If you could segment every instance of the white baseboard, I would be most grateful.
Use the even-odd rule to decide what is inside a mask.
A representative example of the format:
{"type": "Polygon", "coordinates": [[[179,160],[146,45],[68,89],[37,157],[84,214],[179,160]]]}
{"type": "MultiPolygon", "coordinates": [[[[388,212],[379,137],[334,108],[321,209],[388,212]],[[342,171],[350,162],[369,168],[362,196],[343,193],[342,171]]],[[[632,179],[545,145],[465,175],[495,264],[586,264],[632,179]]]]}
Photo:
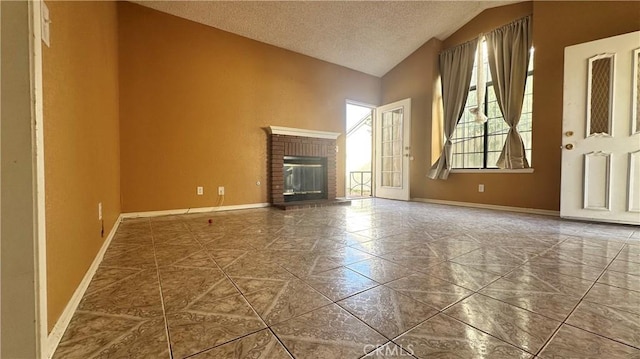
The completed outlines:
{"type": "Polygon", "coordinates": [[[101,262],[103,257],[123,219],[128,218],[151,217],[169,215],[193,213],[199,213],[247,209],[268,207],[271,203],[259,203],[255,204],[236,205],[217,207],[210,207],[157,211],[126,213],[120,214],[116,222],[111,230],[79,285],[72,296],[46,340],[45,352],[46,358],[51,358],[55,352],[78,306],[101,262]]]}
{"type": "Polygon", "coordinates": [[[184,209],[166,210],[155,211],[137,212],[123,213],[122,216],[124,218],[131,218],[154,217],[160,216],[173,215],[197,213],[203,213],[221,211],[225,211],[260,208],[268,207],[272,204],[268,203],[256,203],[254,204],[235,205],[216,207],[205,207],[184,209]]]}
{"type": "Polygon", "coordinates": [[[543,215],[559,217],[560,213],[559,211],[517,207],[506,206],[486,204],[479,203],[465,202],[452,201],[432,199],[418,198],[411,198],[412,201],[446,205],[461,206],[465,207],[487,209],[505,211],[523,213],[543,215]]]}
{"type": "Polygon", "coordinates": [[[101,262],[105,253],[111,242],[124,216],[120,214],[113,227],[106,238],[88,270],[66,306],[52,330],[47,337],[46,347],[46,358],[51,358],[58,346],[78,306],[101,262]]]}

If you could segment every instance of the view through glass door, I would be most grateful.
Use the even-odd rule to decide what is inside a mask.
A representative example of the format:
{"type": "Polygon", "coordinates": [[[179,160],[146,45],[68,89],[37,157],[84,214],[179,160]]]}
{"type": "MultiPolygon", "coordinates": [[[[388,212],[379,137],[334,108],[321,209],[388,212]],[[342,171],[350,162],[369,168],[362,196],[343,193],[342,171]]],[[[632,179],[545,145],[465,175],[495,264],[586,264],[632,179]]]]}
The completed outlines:
{"type": "Polygon", "coordinates": [[[346,197],[353,198],[360,198],[372,196],[372,157],[373,139],[372,135],[373,131],[373,111],[375,107],[347,101],[346,108],[346,166],[345,191],[346,197]]]}

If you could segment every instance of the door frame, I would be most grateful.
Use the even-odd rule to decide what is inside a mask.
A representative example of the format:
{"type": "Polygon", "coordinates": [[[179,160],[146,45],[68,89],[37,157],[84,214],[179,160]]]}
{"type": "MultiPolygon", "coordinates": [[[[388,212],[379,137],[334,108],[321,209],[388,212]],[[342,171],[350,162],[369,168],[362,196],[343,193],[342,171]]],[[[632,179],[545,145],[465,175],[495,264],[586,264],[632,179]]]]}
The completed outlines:
{"type": "Polygon", "coordinates": [[[48,318],[47,266],[46,243],[46,213],[44,132],[44,112],[43,75],[43,60],[42,51],[43,41],[42,33],[43,13],[44,1],[37,1],[30,2],[31,42],[30,48],[31,52],[32,100],[33,131],[35,135],[35,174],[36,200],[35,204],[37,244],[35,250],[37,259],[35,281],[38,292],[37,304],[39,339],[38,349],[40,358],[48,358],[54,354],[50,351],[56,347],[49,341],[48,318]]]}
{"type": "Polygon", "coordinates": [[[562,140],[560,216],[569,219],[638,225],[640,217],[640,213],[630,211],[630,206],[633,187],[632,166],[633,153],[638,153],[638,147],[633,148],[634,124],[631,95],[635,86],[617,71],[630,71],[630,77],[634,77],[632,67],[632,56],[627,57],[627,51],[633,55],[637,45],[631,45],[635,49],[628,50],[629,43],[637,38],[640,31],[633,32],[621,34],[568,46],[564,48],[564,74],[562,140]],[[605,57],[610,58],[613,65],[611,70],[610,115],[608,134],[590,134],[590,103],[588,95],[591,90],[591,62],[605,57]],[[602,193],[605,202],[602,207],[589,207],[588,199],[589,167],[593,158],[604,162],[604,189],[602,193]],[[583,74],[576,80],[578,87],[565,79],[576,73],[583,74]],[[627,95],[626,91],[629,85],[633,86],[627,95]],[[594,140],[605,144],[594,144],[594,140]],[[618,48],[625,48],[621,53],[618,48]],[[621,170],[625,165],[626,171],[621,170]]]}
{"type": "Polygon", "coordinates": [[[33,355],[37,358],[45,358],[49,355],[47,313],[46,246],[44,172],[44,148],[41,28],[41,1],[2,2],[0,7],[6,19],[11,19],[10,24],[2,23],[9,32],[8,38],[10,45],[19,51],[9,54],[1,54],[2,60],[11,66],[4,74],[11,73],[9,82],[4,82],[11,94],[11,101],[2,103],[3,109],[8,106],[11,116],[2,119],[2,125],[12,133],[30,126],[30,138],[27,142],[19,138],[7,142],[9,134],[5,135],[2,146],[10,151],[12,158],[3,160],[1,172],[8,173],[9,185],[22,194],[21,198],[2,198],[2,206],[6,209],[11,209],[30,214],[25,220],[10,223],[10,228],[3,228],[3,232],[12,236],[3,238],[3,257],[19,260],[22,264],[18,266],[3,261],[2,277],[18,279],[23,284],[18,284],[13,281],[2,283],[2,304],[7,307],[2,323],[11,326],[10,330],[2,330],[0,341],[4,342],[0,355],[16,356],[33,355]],[[32,284],[31,288],[24,287],[25,280],[32,284]],[[14,159],[30,158],[30,161],[14,161],[14,159]],[[28,112],[28,116],[15,115],[28,112]],[[10,291],[12,300],[7,300],[10,291]],[[6,56],[12,57],[9,61],[6,56]]]}
{"type": "Polygon", "coordinates": [[[378,170],[377,166],[378,160],[377,138],[378,134],[377,132],[380,124],[378,124],[379,114],[382,107],[403,107],[403,152],[408,151],[407,153],[403,153],[403,187],[406,181],[406,198],[400,199],[408,202],[411,198],[410,188],[411,184],[410,177],[410,169],[413,158],[411,154],[411,130],[412,126],[411,121],[411,107],[412,99],[409,97],[382,105],[377,107],[374,112],[373,131],[373,148],[372,177],[372,190],[373,196],[378,197],[377,184],[378,170]],[[405,124],[407,124],[406,131],[405,130],[405,124]],[[409,144],[407,145],[406,140],[409,144]]]}

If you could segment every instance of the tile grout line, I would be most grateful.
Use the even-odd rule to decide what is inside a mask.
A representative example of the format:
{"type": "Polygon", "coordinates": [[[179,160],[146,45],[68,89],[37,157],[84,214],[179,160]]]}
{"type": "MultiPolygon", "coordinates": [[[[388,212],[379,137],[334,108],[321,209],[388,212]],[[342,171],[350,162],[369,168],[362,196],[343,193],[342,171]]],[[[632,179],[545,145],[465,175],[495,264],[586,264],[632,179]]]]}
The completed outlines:
{"type": "Polygon", "coordinates": [[[196,356],[204,353],[221,346],[240,340],[257,333],[269,329],[267,328],[260,328],[262,329],[255,330],[237,337],[220,343],[213,346],[188,355],[182,358],[182,359],[186,359],[195,357],[196,356]]]}
{"type": "MultiPolygon", "coordinates": [[[[443,314],[449,317],[449,315],[443,312],[452,306],[469,297],[474,294],[478,294],[483,295],[482,293],[479,293],[479,291],[485,288],[490,285],[496,281],[501,279],[508,275],[512,272],[520,268],[531,259],[528,260],[522,263],[516,267],[505,273],[501,275],[497,278],[493,280],[476,290],[471,290],[472,293],[460,299],[454,303],[440,310],[435,314],[433,315],[443,314]]],[[[244,298],[244,296],[236,285],[234,281],[228,276],[224,269],[222,269],[219,265],[215,260],[216,259],[211,258],[211,256],[208,252],[207,250],[204,250],[208,257],[210,257],[215,264],[220,268],[225,275],[232,283],[240,293],[244,298]]],[[[359,294],[365,291],[370,290],[374,288],[376,288],[382,285],[384,286],[385,283],[391,282],[392,281],[388,281],[382,284],[378,282],[377,281],[378,285],[371,288],[368,288],[364,290],[357,293],[355,293],[347,297],[341,299],[337,301],[334,301],[330,300],[330,302],[334,304],[338,304],[340,306],[337,302],[340,301],[345,300],[345,299],[359,294]]],[[[590,289],[596,284],[600,277],[601,277],[608,267],[608,265],[603,272],[600,273],[600,276],[597,277],[592,285],[583,296],[581,299],[582,302],[582,300],[587,294],[590,289]]],[[[370,254],[374,257],[381,258],[390,262],[393,263],[401,265],[402,264],[396,263],[394,261],[381,257],[377,255],[366,252],[364,252],[370,254]]],[[[281,342],[279,337],[277,337],[270,326],[267,325],[267,327],[281,344],[285,345],[281,342]]],[[[534,258],[544,253],[548,252],[552,248],[559,244],[558,242],[557,244],[549,248],[540,254],[539,254],[532,258],[534,258]]],[[[285,268],[283,267],[284,270],[288,272],[295,277],[301,280],[303,279],[301,278],[289,271],[285,268]]],[[[296,317],[303,315],[310,312],[318,309],[322,307],[319,307],[308,312],[301,314],[297,316],[296,317]]],[[[454,285],[458,285],[459,284],[449,282],[448,280],[444,279],[443,280],[450,283],[454,285]]],[[[228,341],[230,342],[236,340],[240,339],[238,338],[243,338],[244,336],[233,339],[234,340],[228,341]]],[[[461,253],[458,257],[474,251],[473,249],[472,251],[462,254],[461,253]]],[[[353,269],[349,268],[345,265],[341,267],[351,270],[353,269]]],[[[200,241],[196,239],[196,241],[201,245],[199,246],[203,247],[202,243],[200,243],[200,241]]],[[[156,260],[156,266],[158,270],[157,258],[155,258],[156,260]]],[[[424,321],[421,322],[416,325],[417,326],[423,323],[424,321]]],[[[261,250],[259,248],[255,248],[255,246],[252,248],[259,250],[261,250]]],[[[434,265],[434,266],[446,262],[446,261],[440,263],[434,265]]],[[[425,319],[425,321],[433,317],[434,316],[428,317],[430,318],[425,319]]],[[[408,331],[408,330],[400,334],[401,335],[402,335],[408,331]]],[[[358,317],[352,314],[352,315],[358,319],[360,319],[358,317]]],[[[197,355],[198,353],[190,355],[190,356],[197,355]]],[[[560,323],[560,327],[564,322],[564,321],[560,323]]],[[[566,239],[559,243],[561,243],[567,240],[568,239],[566,239]]],[[[418,273],[423,273],[425,272],[418,271],[418,273]]],[[[346,247],[352,247],[353,245],[351,246],[343,246],[346,247]]],[[[396,280],[401,279],[399,278],[393,279],[396,280]]],[[[253,333],[248,333],[250,334],[244,335],[246,336],[251,334],[253,333]]],[[[392,340],[388,340],[388,342],[392,342],[392,340]]],[[[255,309],[251,306],[254,311],[255,313],[255,309]]],[[[577,304],[575,308],[574,306],[574,311],[576,307],[577,309],[577,304]]],[[[359,250],[358,248],[354,248],[354,249],[359,250]]],[[[295,318],[295,317],[288,319],[287,320],[295,318]]],[[[155,250],[155,244],[154,246],[154,252],[155,250]]],[[[409,330],[413,329],[415,326],[410,329],[409,330]]],[[[211,349],[211,348],[207,349],[204,351],[211,349]]],[[[278,324],[283,322],[278,322],[280,323],[275,323],[278,324]]],[[[288,351],[285,346],[284,348],[288,351]]],[[[448,261],[452,262],[450,260],[446,260],[448,261]]],[[[464,287],[462,287],[466,289],[468,288],[464,287]]],[[[365,322],[364,324],[368,326],[365,322]]],[[[228,343],[227,341],[226,343],[222,343],[224,344],[228,343]]],[[[372,328],[373,327],[370,327],[374,330],[376,330],[372,328]]],[[[405,276],[401,277],[401,278],[405,278],[403,277],[405,276]]],[[[620,252],[619,250],[618,255],[620,252]]],[[[463,264],[460,265],[464,266],[463,264]]],[[[570,312],[569,317],[571,314],[570,312]]],[[[611,263],[608,264],[611,265],[611,263]]],[[[321,295],[323,294],[321,293],[320,293],[321,295]]],[[[375,350],[376,349],[372,350],[375,351],[375,350]]],[[[578,304],[579,305],[580,301],[578,304]]],[[[217,344],[216,347],[218,346],[217,344]]]]}
{"type": "MultiPolygon", "coordinates": [[[[134,326],[109,342],[104,346],[100,348],[89,354],[90,355],[86,358],[88,359],[92,359],[96,358],[102,354],[101,348],[103,351],[105,347],[109,345],[117,343],[122,339],[127,337],[127,335],[135,331],[141,327],[145,322],[144,318],[138,318],[141,319],[139,323],[134,326]]],[[[78,339],[78,341],[82,341],[86,338],[80,338],[82,339],[78,339]]]]}
{"type": "MultiPolygon", "coordinates": [[[[611,338],[607,336],[570,324],[563,321],[563,324],[591,333],[600,337],[602,337],[636,349],[640,349],[640,345],[636,346],[623,342],[617,339],[611,338]]],[[[589,289],[589,292],[593,286],[598,283],[598,281],[604,274],[617,258],[627,245],[628,248],[629,240],[633,239],[630,236],[625,242],[618,252],[613,258],[609,264],[605,267],[603,271],[600,275],[589,289]]],[[[599,284],[618,288],[624,290],[635,292],[634,290],[624,288],[602,283],[599,284]]],[[[577,305],[565,320],[569,318],[572,313],[574,312],[578,305],[577,305]]],[[[608,308],[610,307],[604,304],[594,303],[608,308]]],[[[578,304],[582,303],[582,299],[588,294],[588,290],[583,297],[578,304]]]]}
{"type": "MultiPolygon", "coordinates": [[[[563,319],[561,323],[552,334],[549,338],[543,345],[534,355],[539,356],[555,337],[562,327],[575,311],[577,308],[583,301],[591,290],[597,283],[598,281],[619,255],[628,241],[628,237],[624,244],[619,248],[618,252],[604,268],[598,276],[589,287],[582,296],[576,305],[572,309],[567,316],[563,319]]],[[[595,334],[601,337],[611,340],[611,339],[598,334],[595,334]]],[[[581,328],[575,327],[581,330],[585,330],[581,328]]]]}
{"type": "MultiPolygon", "coordinates": [[[[377,284],[377,285],[357,292],[335,301],[329,298],[306,283],[303,278],[301,278],[287,269],[278,264],[282,268],[293,276],[302,281],[316,291],[326,298],[332,303],[326,305],[309,311],[292,318],[283,321],[275,324],[276,325],[301,316],[309,313],[324,307],[334,304],[341,309],[345,311],[354,318],[372,330],[376,333],[382,336],[386,341],[383,345],[385,345],[389,343],[393,343],[392,339],[387,338],[384,334],[381,333],[363,320],[343,307],[337,302],[339,302],[362,293],[366,291],[381,287],[389,288],[371,278],[365,276],[360,273],[349,268],[345,265],[341,265],[338,267],[327,270],[316,274],[319,274],[339,268],[344,268],[348,270],[352,271],[369,279],[377,284]]],[[[363,358],[378,349],[375,347],[370,351],[365,353],[358,358],[363,358]]],[[[418,325],[438,314],[438,312],[423,321],[417,324],[418,325]]],[[[280,338],[274,334],[280,342],[280,338]]],[[[294,359],[294,355],[290,353],[294,359]]],[[[413,329],[415,326],[414,326],[409,329],[413,329]]],[[[403,278],[409,275],[401,277],[403,278]]],[[[344,248],[349,247],[348,245],[344,248]]],[[[402,333],[403,335],[406,331],[402,333]]],[[[378,257],[373,255],[371,256],[378,257]]],[[[364,252],[368,254],[370,253],[364,252]]],[[[271,329],[271,327],[268,328],[271,329]]]]}
{"type": "MultiPolygon", "coordinates": [[[[534,312],[526,308],[523,308],[504,301],[500,299],[497,299],[480,292],[483,289],[505,277],[512,272],[522,267],[532,260],[547,253],[555,247],[572,238],[567,238],[550,247],[540,254],[533,257],[522,263],[522,264],[506,273],[493,281],[478,289],[475,293],[501,302],[532,313],[542,316],[560,323],[548,339],[534,355],[537,356],[548,344],[553,338],[568,318],[582,301],[588,292],[597,282],[612,262],[616,259],[620,252],[624,249],[624,245],[620,248],[618,252],[607,266],[602,271],[592,284],[569,314],[564,320],[560,321],[547,315],[534,312]]],[[[557,274],[559,275],[585,280],[584,278],[567,275],[560,273],[557,274]]],[[[575,236],[571,235],[571,237],[582,238],[579,236],[575,236]]],[[[629,241],[625,240],[625,244],[629,241]]],[[[582,330],[585,329],[575,327],[582,330]]],[[[601,336],[603,336],[596,333],[593,333],[601,336]]]]}
{"type": "MultiPolygon", "coordinates": [[[[441,309],[432,307],[438,311],[424,320],[409,328],[396,336],[389,341],[393,343],[402,348],[400,344],[395,341],[403,335],[414,329],[429,320],[439,315],[444,315],[449,316],[444,312],[453,306],[459,303],[477,293],[471,290],[472,293],[464,296],[455,301],[455,302],[448,305],[441,309]]],[[[392,288],[386,287],[401,295],[408,297],[414,299],[392,288]]],[[[429,305],[429,304],[416,300],[422,304],[429,305]]]]}
{"type": "Polygon", "coordinates": [[[174,359],[173,352],[171,342],[171,338],[169,329],[168,324],[168,319],[166,313],[164,296],[163,295],[162,284],[158,262],[157,258],[156,249],[154,230],[150,219],[149,218],[148,223],[150,229],[153,249],[154,259],[156,270],[156,274],[158,282],[158,286],[159,290],[164,321],[165,327],[165,331],[169,353],[170,359],[174,359]]]}
{"type": "MultiPolygon", "coordinates": [[[[565,239],[548,248],[544,251],[528,259],[509,271],[501,275],[497,278],[476,290],[472,290],[473,293],[451,304],[439,311],[440,312],[402,333],[392,340],[397,345],[394,340],[398,338],[419,325],[439,314],[442,314],[452,318],[466,325],[469,325],[443,312],[465,299],[470,297],[474,294],[485,295],[479,292],[481,290],[495,282],[505,277],[516,270],[522,267],[533,259],[538,257],[550,251],[555,247],[568,240],[570,238],[565,238],[565,239]]],[[[488,335],[517,348],[537,357],[553,338],[568,318],[582,301],[582,300],[597,282],[611,264],[617,257],[624,247],[623,245],[619,250],[617,254],[594,281],[589,289],[585,293],[580,300],[566,318],[562,321],[558,321],[559,323],[557,327],[552,334],[536,353],[532,353],[483,331],[480,329],[470,325],[472,327],[488,335]]],[[[470,251],[447,260],[444,262],[457,263],[450,260],[453,259],[475,251],[475,250],[470,251]]],[[[557,320],[531,311],[526,309],[515,306],[517,308],[525,310],[548,318],[557,321],[557,320]]],[[[450,281],[436,277],[437,278],[455,285],[459,285],[450,281]]],[[[500,300],[498,300],[508,305],[513,305],[500,300]]],[[[444,263],[442,262],[434,265],[435,266],[444,263]]],[[[629,237],[624,243],[628,243],[629,237]]],[[[489,297],[490,298],[496,300],[495,298],[489,297]]],[[[604,338],[611,339],[611,338],[604,337],[604,338]]],[[[583,330],[585,329],[579,328],[579,329],[583,330]]],[[[622,343],[628,346],[628,344],[622,343]]]]}
{"type": "MultiPolygon", "coordinates": [[[[539,313],[534,312],[526,308],[523,308],[518,306],[490,296],[480,292],[482,290],[486,288],[492,284],[504,278],[515,271],[524,267],[528,263],[532,260],[547,253],[553,247],[562,243],[569,239],[565,239],[560,242],[549,248],[540,254],[534,256],[528,259],[516,267],[513,268],[507,272],[497,278],[475,290],[471,290],[475,293],[492,299],[515,307],[547,318],[552,320],[561,322],[561,321],[539,313]]],[[[558,273],[558,275],[574,278],[585,280],[583,278],[579,278],[558,273]]],[[[465,266],[467,265],[459,264],[465,266]]]]}
{"type": "MultiPolygon", "coordinates": [[[[479,292],[483,289],[494,283],[499,280],[502,279],[511,273],[520,268],[532,260],[538,257],[543,255],[571,238],[567,238],[555,244],[539,254],[530,258],[516,267],[507,272],[494,280],[474,291],[474,294],[478,294],[501,302],[532,313],[542,316],[555,321],[559,321],[559,324],[550,337],[545,342],[536,353],[530,353],[537,357],[542,351],[549,343],[564,324],[595,334],[599,336],[607,339],[612,340],[630,347],[636,348],[636,347],[602,335],[597,333],[592,332],[576,326],[566,323],[566,321],[580,304],[584,298],[601,277],[605,273],[608,268],[618,256],[628,243],[630,237],[625,240],[624,245],[619,249],[617,253],[594,281],[586,292],[582,296],[578,302],[567,316],[561,321],[539,313],[534,312],[528,309],[519,307],[507,302],[486,295],[479,292]]],[[[443,313],[443,314],[449,316],[448,314],[444,313],[445,310],[449,308],[453,305],[461,302],[459,301],[443,309],[443,313]]],[[[584,278],[580,278],[558,273],[558,275],[561,275],[584,280],[584,278]]],[[[575,236],[571,235],[572,237],[583,238],[579,236],[575,236]]],[[[441,279],[450,283],[452,283],[445,279],[441,279]]],[[[485,333],[494,337],[492,334],[485,333]]],[[[455,283],[451,284],[459,285],[455,283]]],[[[475,328],[481,331],[481,329],[475,328]]],[[[499,339],[503,341],[505,340],[499,339]]]]}
{"type": "Polygon", "coordinates": [[[295,359],[295,357],[291,351],[286,346],[279,336],[273,331],[272,327],[268,327],[267,330],[269,330],[274,337],[278,342],[290,356],[290,357],[295,359]]]}
{"type": "MultiPolygon", "coordinates": [[[[339,300],[342,301],[346,299],[375,288],[384,287],[400,295],[414,300],[422,304],[427,305],[436,310],[434,314],[405,330],[403,332],[392,338],[387,337],[376,329],[354,314],[336,302],[334,303],[357,319],[358,320],[373,330],[388,341],[382,345],[392,343],[398,346],[404,350],[402,346],[394,341],[396,339],[417,327],[418,326],[440,314],[444,314],[444,310],[445,310],[476,293],[473,292],[468,295],[462,297],[453,303],[442,309],[439,309],[428,304],[412,298],[392,288],[388,287],[384,284],[378,284],[380,285],[359,292],[339,300]]],[[[359,358],[362,358],[374,352],[378,348],[375,348],[359,358]]],[[[409,275],[394,279],[397,280],[408,277],[409,275]]],[[[389,281],[388,283],[393,281],[389,281]]]]}
{"type": "Polygon", "coordinates": [[[192,354],[195,355],[204,352],[239,339],[266,329],[270,331],[285,350],[292,358],[295,358],[288,348],[284,344],[267,323],[264,319],[256,310],[246,298],[244,294],[233,280],[212,256],[206,248],[198,238],[194,235],[191,227],[186,223],[184,223],[187,228],[187,230],[195,241],[198,243],[201,249],[223,274],[235,288],[242,297],[247,304],[256,315],[262,322],[266,327],[253,332],[226,342],[215,345],[200,352],[192,354]]]}
{"type": "Polygon", "coordinates": [[[562,323],[574,328],[587,332],[606,339],[617,342],[618,343],[632,348],[638,350],[640,350],[640,345],[638,346],[637,346],[623,342],[618,339],[611,338],[593,331],[585,329],[569,323],[562,323]]]}
{"type": "MultiPolygon", "coordinates": [[[[419,271],[384,283],[380,283],[371,278],[366,277],[379,284],[378,285],[358,292],[341,299],[333,302],[341,308],[346,311],[362,323],[379,334],[384,338],[388,340],[388,342],[384,344],[392,343],[401,347],[395,340],[418,326],[440,314],[450,317],[445,311],[464,300],[475,294],[483,295],[478,291],[501,279],[521,267],[532,259],[549,251],[553,246],[541,253],[523,262],[519,265],[513,268],[507,272],[499,276],[495,279],[476,290],[470,290],[457,284],[441,278],[434,277],[456,286],[469,290],[471,293],[460,298],[454,302],[441,309],[433,308],[437,310],[437,312],[431,316],[402,332],[395,337],[390,339],[381,333],[357,316],[341,306],[338,302],[357,295],[369,290],[382,286],[392,290],[400,295],[407,296],[387,286],[385,284],[410,276],[410,275],[419,273],[427,275],[429,274],[419,271]]],[[[434,266],[449,262],[458,264],[466,267],[467,266],[451,261],[452,259],[465,255],[482,248],[484,246],[479,242],[480,247],[461,254],[433,265],[434,266]]],[[[470,326],[492,337],[516,348],[524,351],[530,354],[536,355],[503,340],[472,326],[470,326]]],[[[354,248],[355,249],[361,251],[379,259],[386,260],[399,266],[399,264],[394,261],[381,257],[380,255],[374,254],[354,248]]],[[[374,349],[360,357],[361,358],[374,352],[377,348],[374,349]]],[[[340,267],[352,270],[345,265],[341,265],[340,267]]],[[[303,279],[290,272],[293,275],[302,280],[303,279]]],[[[566,239],[558,243],[556,245],[565,241],[566,239]]],[[[452,317],[455,321],[460,321],[452,317]]],[[[364,275],[360,273],[356,271],[356,273],[364,275]]],[[[466,325],[468,324],[461,322],[466,325]]],[[[401,265],[404,269],[405,267],[401,265]]],[[[283,269],[288,270],[283,267],[283,269]]],[[[419,302],[425,304],[427,303],[419,302]]],[[[509,303],[504,303],[510,305],[509,303]]],[[[525,310],[527,309],[519,308],[525,310]]],[[[357,261],[356,263],[361,261],[357,261]]],[[[559,326],[561,326],[560,322],[559,326]]]]}
{"type": "MultiPolygon", "coordinates": [[[[295,316],[273,324],[271,325],[267,325],[267,329],[271,332],[278,341],[292,358],[296,358],[295,357],[281,339],[275,332],[272,327],[286,322],[293,319],[298,318],[312,312],[331,305],[333,304],[338,305],[340,308],[345,309],[337,304],[337,301],[334,301],[310,285],[302,278],[289,270],[283,266],[279,263],[275,263],[277,265],[295,278],[301,281],[315,291],[321,296],[327,299],[330,302],[327,304],[310,310],[299,314],[295,316]]],[[[341,265],[337,267],[329,269],[320,273],[337,269],[338,268],[342,268],[349,269],[345,266],[341,265]]],[[[277,238],[268,245],[268,246],[274,243],[278,238],[277,238]]],[[[379,286],[380,284],[371,288],[366,289],[366,290],[374,288],[379,286]]],[[[261,250],[261,249],[253,247],[256,250],[261,250]]],[[[358,292],[359,294],[365,290],[358,292]]],[[[348,246],[343,247],[347,248],[348,246]]],[[[356,319],[360,319],[356,317],[356,319]]]]}
{"type": "MultiPolygon", "coordinates": [[[[509,342],[504,339],[500,338],[495,335],[477,327],[473,325],[467,323],[459,319],[448,314],[443,312],[442,315],[444,315],[466,326],[468,326],[477,330],[495,339],[505,343],[511,346],[534,356],[534,358],[536,354],[523,348],[522,348],[515,344],[509,342]]],[[[562,325],[561,322],[558,326],[558,327],[562,325]]]]}
{"type": "MultiPolygon", "coordinates": [[[[479,291],[483,289],[503,278],[520,268],[533,259],[538,257],[551,250],[552,246],[539,254],[532,257],[523,262],[519,265],[499,276],[495,279],[482,286],[476,290],[469,289],[451,281],[433,276],[436,278],[457,286],[461,287],[470,291],[470,294],[463,297],[441,309],[439,309],[437,313],[400,334],[391,340],[394,344],[399,345],[395,340],[413,329],[436,316],[441,314],[453,319],[463,324],[471,327],[496,339],[532,355],[536,356],[536,354],[519,347],[481,329],[469,324],[449,315],[445,311],[476,294],[513,306],[516,308],[551,319],[559,323],[556,331],[561,327],[563,323],[547,316],[536,313],[524,308],[521,308],[510,303],[505,302],[486,295],[479,291]]],[[[472,252],[478,249],[473,250],[436,264],[434,266],[447,262],[454,263],[465,267],[469,266],[462,264],[451,261],[450,260],[472,252]]],[[[546,344],[546,341],[541,347],[540,351],[546,344]]],[[[557,245],[567,240],[566,239],[556,244],[557,245]]],[[[493,274],[497,273],[487,272],[493,274]]],[[[419,273],[428,274],[423,272],[419,273]]]]}

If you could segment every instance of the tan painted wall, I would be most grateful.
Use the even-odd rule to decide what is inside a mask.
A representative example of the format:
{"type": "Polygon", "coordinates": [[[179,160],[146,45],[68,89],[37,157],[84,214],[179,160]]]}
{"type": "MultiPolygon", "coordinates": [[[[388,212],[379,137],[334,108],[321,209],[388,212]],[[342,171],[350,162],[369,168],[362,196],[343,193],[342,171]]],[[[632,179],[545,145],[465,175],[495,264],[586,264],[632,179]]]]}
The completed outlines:
{"type": "Polygon", "coordinates": [[[427,196],[424,185],[430,162],[432,152],[431,141],[424,140],[431,136],[432,130],[432,113],[434,109],[432,98],[436,88],[436,82],[438,75],[437,55],[441,49],[442,42],[437,39],[433,38],[422,46],[408,57],[399,65],[383,76],[382,81],[382,100],[384,104],[391,103],[406,98],[411,98],[411,153],[414,157],[410,169],[410,198],[423,198],[427,196]]]}
{"type": "MultiPolygon", "coordinates": [[[[535,57],[534,62],[533,163],[535,172],[531,174],[497,174],[485,173],[471,174],[453,173],[447,181],[426,179],[426,171],[419,176],[414,173],[411,186],[412,197],[468,202],[553,210],[559,210],[560,190],[560,148],[562,116],[562,86],[563,50],[565,46],[637,30],[640,26],[640,2],[563,2],[541,1],[522,3],[486,10],[442,42],[442,49],[449,48],[490,30],[533,12],[535,57]],[[485,193],[477,193],[477,186],[481,183],[485,185],[485,193]],[[503,190],[511,187],[509,193],[503,190]]],[[[401,96],[396,88],[404,88],[400,83],[411,83],[411,78],[423,76],[424,69],[417,69],[409,57],[383,77],[383,99],[401,96]],[[396,77],[395,73],[403,73],[396,77]]],[[[433,83],[425,81],[422,89],[423,95],[413,101],[414,107],[419,103],[431,103],[433,97],[429,93],[433,83]]],[[[424,136],[427,145],[432,143],[431,136],[439,136],[435,131],[424,136]]],[[[422,61],[430,67],[430,57],[426,56],[422,61]]],[[[427,124],[431,119],[424,119],[427,124]]]]}
{"type": "Polygon", "coordinates": [[[119,3],[120,58],[120,97],[123,212],[158,210],[215,206],[218,200],[217,186],[226,186],[225,205],[259,203],[268,202],[267,163],[267,134],[262,128],[271,125],[293,127],[344,133],[338,140],[338,196],[344,196],[345,99],[375,104],[379,102],[380,79],[341,67],[129,3],[119,3]],[[196,196],[196,186],[204,186],[204,196],[196,196]]]}
{"type": "MultiPolygon", "coordinates": [[[[523,3],[486,11],[443,42],[429,41],[381,79],[127,3],[98,2],[51,2],[52,46],[43,50],[47,224],[47,246],[49,329],[53,326],[102,244],[96,205],[102,200],[105,210],[105,234],[110,230],[122,208],[122,212],[213,206],[217,202],[216,187],[224,184],[227,193],[225,205],[267,202],[267,137],[262,128],[271,125],[288,126],[345,133],[345,99],[375,104],[411,97],[413,101],[413,154],[411,196],[557,210],[559,206],[560,149],[563,47],[573,44],[640,29],[640,2],[545,2],[523,3]],[[424,177],[439,145],[431,140],[437,123],[431,121],[438,52],[526,14],[534,11],[535,76],[534,103],[534,174],[512,175],[490,174],[453,174],[448,181],[433,181],[424,177]],[[195,186],[205,186],[205,196],[195,196],[195,186]],[[476,193],[477,183],[485,183],[485,194],[476,193]],[[515,194],[506,194],[502,189],[511,185],[515,194]]],[[[344,173],[344,136],[339,137],[338,173],[344,173]]],[[[344,176],[338,175],[338,195],[344,195],[344,176]]]]}
{"type": "Polygon", "coordinates": [[[88,269],[104,240],[100,235],[102,225],[98,219],[98,202],[103,202],[104,214],[105,238],[111,229],[120,213],[120,186],[118,96],[117,9],[114,2],[48,2],[51,18],[51,48],[43,47],[43,88],[44,92],[47,253],[48,324],[51,329],[88,269]]]}
{"type": "Polygon", "coordinates": [[[488,9],[484,11],[479,15],[461,27],[454,33],[447,38],[443,40],[443,49],[447,49],[477,37],[481,33],[485,33],[503,25],[513,20],[532,14],[533,10],[533,2],[528,1],[500,7],[488,9]]]}
{"type": "Polygon", "coordinates": [[[548,196],[548,202],[553,205],[552,209],[559,210],[560,189],[561,152],[563,97],[563,78],[564,48],[567,46],[640,30],[640,2],[635,1],[565,2],[556,2],[534,1],[534,30],[533,41],[535,48],[535,71],[533,108],[534,166],[539,173],[536,179],[546,189],[546,193],[537,193],[533,195],[548,196]]]}

